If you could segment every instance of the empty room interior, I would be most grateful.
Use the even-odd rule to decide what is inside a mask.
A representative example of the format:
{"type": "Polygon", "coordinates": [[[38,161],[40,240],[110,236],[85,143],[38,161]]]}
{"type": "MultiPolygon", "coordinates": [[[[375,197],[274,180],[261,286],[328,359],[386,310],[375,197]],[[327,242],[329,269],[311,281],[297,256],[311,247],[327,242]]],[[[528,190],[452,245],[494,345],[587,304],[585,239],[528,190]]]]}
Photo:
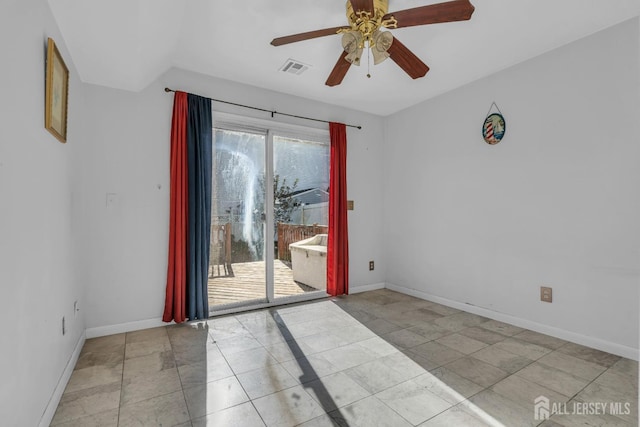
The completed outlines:
{"type": "Polygon", "coordinates": [[[2,101],[0,118],[0,280],[5,321],[0,372],[0,425],[14,426],[637,426],[640,294],[640,4],[634,0],[591,1],[423,0],[296,0],[231,2],[171,0],[92,1],[72,0],[3,0],[0,10],[2,101]]]}

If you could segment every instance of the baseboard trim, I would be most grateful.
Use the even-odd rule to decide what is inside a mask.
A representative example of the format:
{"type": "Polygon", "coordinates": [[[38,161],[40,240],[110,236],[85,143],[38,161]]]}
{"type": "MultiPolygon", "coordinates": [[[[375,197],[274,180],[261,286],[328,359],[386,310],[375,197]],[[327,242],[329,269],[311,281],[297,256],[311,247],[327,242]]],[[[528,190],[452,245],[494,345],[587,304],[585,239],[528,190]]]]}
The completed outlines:
{"type": "Polygon", "coordinates": [[[369,291],[384,289],[386,285],[384,282],[380,282],[382,283],[377,283],[373,284],[365,285],[350,287],[349,292],[349,294],[354,294],[369,291]]]}
{"type": "Polygon", "coordinates": [[[480,307],[465,303],[461,303],[456,301],[430,294],[425,292],[388,283],[385,288],[422,299],[430,301],[461,310],[538,332],[578,344],[604,351],[638,361],[640,354],[639,350],[634,348],[593,337],[587,336],[551,326],[480,307]]]}
{"type": "Polygon", "coordinates": [[[172,323],[163,322],[161,318],[154,319],[149,319],[112,325],[90,328],[86,329],[86,337],[87,339],[134,331],[153,328],[156,327],[165,326],[172,323]]]}
{"type": "Polygon", "coordinates": [[[80,335],[73,352],[69,359],[44,412],[39,423],[39,426],[44,427],[48,427],[52,421],[62,396],[75,367],[84,344],[86,337],[84,332],[80,334],[80,335]]]}

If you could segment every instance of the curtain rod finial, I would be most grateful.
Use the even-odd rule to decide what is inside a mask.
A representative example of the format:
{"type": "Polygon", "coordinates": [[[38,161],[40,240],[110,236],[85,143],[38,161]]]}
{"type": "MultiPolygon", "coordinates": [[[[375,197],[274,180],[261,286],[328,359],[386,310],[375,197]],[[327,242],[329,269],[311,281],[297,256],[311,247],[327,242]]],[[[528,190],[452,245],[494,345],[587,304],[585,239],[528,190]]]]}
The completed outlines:
{"type": "Polygon", "coordinates": [[[172,92],[174,91],[169,88],[165,87],[164,90],[166,92],[172,92]]]}

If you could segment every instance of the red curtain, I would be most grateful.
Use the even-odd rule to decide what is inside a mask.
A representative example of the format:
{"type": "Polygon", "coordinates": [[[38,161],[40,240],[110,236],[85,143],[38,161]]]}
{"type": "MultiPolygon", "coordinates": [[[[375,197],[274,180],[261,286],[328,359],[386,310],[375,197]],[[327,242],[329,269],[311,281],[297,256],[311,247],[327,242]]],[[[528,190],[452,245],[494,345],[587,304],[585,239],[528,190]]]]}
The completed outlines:
{"type": "Polygon", "coordinates": [[[348,266],[349,262],[348,241],[347,207],[346,160],[347,141],[345,124],[331,122],[330,127],[330,137],[331,141],[330,158],[329,219],[328,243],[327,252],[327,293],[333,296],[348,294],[348,266]]]}
{"type": "Polygon", "coordinates": [[[187,129],[188,107],[187,94],[183,92],[175,92],[171,134],[170,182],[170,218],[169,251],[165,306],[163,317],[163,321],[168,322],[172,321],[179,322],[185,321],[186,313],[186,301],[185,297],[187,274],[187,245],[188,231],[187,227],[188,209],[187,143],[187,129]]]}

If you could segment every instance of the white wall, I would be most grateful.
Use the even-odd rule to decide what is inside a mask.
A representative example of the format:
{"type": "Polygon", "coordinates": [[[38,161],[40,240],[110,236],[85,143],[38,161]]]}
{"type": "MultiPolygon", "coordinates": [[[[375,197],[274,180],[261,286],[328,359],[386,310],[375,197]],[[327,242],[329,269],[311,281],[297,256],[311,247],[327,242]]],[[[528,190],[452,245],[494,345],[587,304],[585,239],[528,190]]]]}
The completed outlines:
{"type": "Polygon", "coordinates": [[[435,296],[505,314],[552,332],[556,327],[598,346],[637,356],[640,223],[639,112],[639,66],[638,19],[633,19],[389,117],[386,123],[384,201],[387,283],[415,294],[435,296]],[[482,141],[481,126],[492,101],[496,101],[507,121],[506,137],[499,145],[491,146],[482,141]],[[539,302],[539,286],[553,286],[553,304],[539,302]]]}
{"type": "Polygon", "coordinates": [[[0,50],[2,57],[0,72],[0,189],[0,286],[3,324],[1,336],[0,373],[0,424],[10,426],[34,426],[47,421],[43,415],[56,389],[59,394],[66,383],[65,370],[77,345],[84,337],[84,309],[74,318],[73,303],[77,299],[83,309],[83,289],[75,277],[73,232],[76,220],[72,206],[75,174],[73,167],[77,148],[83,144],[83,100],[82,85],[46,2],[41,0],[19,1],[2,1],[0,8],[0,50]],[[54,39],[70,71],[68,143],[62,144],[44,129],[45,66],[46,40],[48,36],[54,39]],[[66,316],[67,334],[62,335],[61,320],[66,316]]]}
{"type": "MultiPolygon", "coordinates": [[[[348,197],[355,200],[355,210],[349,213],[350,241],[350,285],[352,290],[364,285],[383,283],[385,274],[381,233],[382,225],[381,201],[379,191],[382,186],[382,125],[379,117],[180,70],[171,70],[139,94],[86,84],[87,127],[91,130],[89,140],[81,147],[82,169],[80,180],[83,218],[80,222],[81,249],[80,278],[86,285],[87,327],[94,333],[105,333],[114,329],[109,326],[160,318],[163,310],[167,259],[170,132],[173,95],[163,92],[164,86],[209,97],[295,114],[362,125],[362,130],[348,128],[348,197]],[[116,194],[116,203],[110,207],[106,206],[106,193],[116,194]],[[376,271],[368,272],[368,263],[370,259],[378,261],[376,271]]],[[[215,110],[270,119],[269,114],[214,103],[215,110]]],[[[299,124],[318,126],[313,122],[302,122],[277,116],[278,120],[299,124]]]]}

